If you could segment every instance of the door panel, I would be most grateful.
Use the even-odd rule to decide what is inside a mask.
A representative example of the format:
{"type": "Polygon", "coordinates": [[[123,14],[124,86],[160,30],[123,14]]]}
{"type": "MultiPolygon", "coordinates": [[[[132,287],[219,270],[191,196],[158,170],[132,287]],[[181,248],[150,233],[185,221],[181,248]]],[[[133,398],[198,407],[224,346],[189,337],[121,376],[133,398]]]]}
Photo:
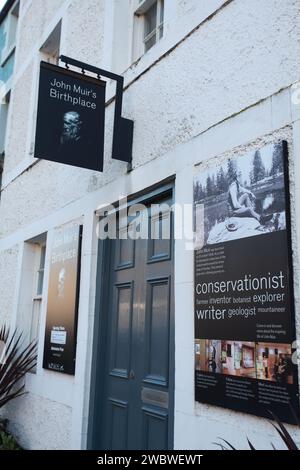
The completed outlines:
{"type": "Polygon", "coordinates": [[[146,341],[145,356],[147,363],[146,373],[143,381],[150,382],[159,385],[168,386],[169,366],[169,334],[170,312],[170,282],[169,278],[160,278],[158,279],[152,279],[147,281],[146,307],[145,335],[146,341]]]}
{"type": "Polygon", "coordinates": [[[149,407],[143,406],[144,421],[143,436],[144,444],[143,448],[146,450],[159,450],[168,448],[168,413],[163,411],[159,411],[149,407]]]}
{"type": "Polygon", "coordinates": [[[111,320],[112,324],[111,335],[111,350],[110,357],[111,363],[110,370],[110,374],[113,375],[123,376],[124,378],[128,378],[129,374],[131,358],[131,336],[132,314],[133,284],[131,281],[130,283],[126,283],[115,285],[114,294],[114,298],[116,302],[112,309],[112,316],[111,320]]]}
{"type": "Polygon", "coordinates": [[[108,399],[108,406],[110,410],[110,416],[111,426],[109,440],[109,448],[112,450],[125,449],[127,446],[127,438],[128,416],[128,403],[120,400],[108,399]]]}
{"type": "Polygon", "coordinates": [[[118,239],[115,241],[116,245],[116,264],[115,269],[125,269],[129,268],[134,267],[135,242],[134,240],[128,239],[118,239]]]}
{"type": "Polygon", "coordinates": [[[97,421],[95,445],[98,449],[166,449],[172,447],[173,401],[173,385],[174,377],[172,325],[173,317],[173,262],[172,239],[162,240],[162,232],[167,228],[172,236],[172,217],[167,213],[172,201],[169,196],[163,200],[165,209],[163,213],[150,211],[150,204],[144,214],[148,223],[148,232],[155,236],[160,233],[160,239],[139,240],[127,240],[121,239],[124,230],[120,230],[119,239],[107,241],[109,254],[105,268],[105,300],[106,309],[102,313],[106,319],[106,340],[100,352],[102,359],[103,369],[95,372],[103,375],[102,388],[97,396],[96,411],[99,417],[97,421]]]}

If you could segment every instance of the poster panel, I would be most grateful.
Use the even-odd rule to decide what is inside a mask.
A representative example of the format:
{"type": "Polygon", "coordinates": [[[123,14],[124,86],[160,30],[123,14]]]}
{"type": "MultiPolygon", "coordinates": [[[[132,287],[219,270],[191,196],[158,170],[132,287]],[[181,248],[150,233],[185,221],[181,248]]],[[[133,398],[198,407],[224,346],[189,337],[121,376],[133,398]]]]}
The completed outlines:
{"type": "Polygon", "coordinates": [[[43,368],[48,369],[67,374],[73,375],[75,371],[75,362],[79,287],[80,265],[81,238],[82,226],[76,223],[59,227],[55,231],[51,254],[47,308],[46,327],[44,347],[43,368]]]}
{"type": "Polygon", "coordinates": [[[289,194],[287,159],[287,142],[280,141],[252,152],[229,159],[215,158],[197,167],[194,180],[194,211],[196,232],[194,257],[195,359],[195,400],[262,416],[270,417],[270,411],[286,422],[295,422],[295,414],[299,414],[298,379],[295,346],[295,322],[291,244],[289,194]]]}
{"type": "Polygon", "coordinates": [[[35,145],[34,157],[93,170],[103,171],[104,134],[105,108],[105,82],[98,79],[41,61],[35,145]]]}

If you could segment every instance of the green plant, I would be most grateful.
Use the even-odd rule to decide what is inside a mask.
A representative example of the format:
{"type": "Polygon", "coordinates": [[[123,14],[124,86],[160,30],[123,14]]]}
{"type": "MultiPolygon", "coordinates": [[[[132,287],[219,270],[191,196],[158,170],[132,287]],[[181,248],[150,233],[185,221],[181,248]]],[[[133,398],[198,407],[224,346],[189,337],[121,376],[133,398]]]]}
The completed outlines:
{"type": "Polygon", "coordinates": [[[21,450],[20,446],[18,444],[12,435],[3,431],[1,432],[0,433],[0,450],[21,450]]]}
{"type": "Polygon", "coordinates": [[[35,367],[37,358],[36,349],[36,343],[31,343],[24,347],[21,342],[22,334],[17,334],[16,330],[10,335],[10,330],[7,326],[3,326],[0,330],[0,342],[5,345],[5,349],[4,353],[0,359],[0,408],[11,400],[24,394],[24,384],[20,384],[20,380],[35,367]]]}
{"type": "Polygon", "coordinates": [[[21,450],[21,448],[17,442],[14,438],[7,430],[8,421],[9,420],[5,419],[4,420],[0,418],[0,450],[21,450]]]}
{"type": "MultiPolygon", "coordinates": [[[[296,443],[290,434],[285,426],[274,413],[270,412],[275,422],[275,423],[271,422],[272,425],[278,433],[283,441],[287,448],[287,450],[299,450],[296,443]]],[[[220,447],[221,447],[222,450],[237,450],[228,441],[222,438],[218,438],[229,447],[226,447],[222,444],[217,442],[213,444],[215,444],[220,447]]],[[[250,450],[256,450],[251,442],[247,437],[247,440],[250,450]]],[[[272,443],[273,450],[277,450],[272,443]]]]}

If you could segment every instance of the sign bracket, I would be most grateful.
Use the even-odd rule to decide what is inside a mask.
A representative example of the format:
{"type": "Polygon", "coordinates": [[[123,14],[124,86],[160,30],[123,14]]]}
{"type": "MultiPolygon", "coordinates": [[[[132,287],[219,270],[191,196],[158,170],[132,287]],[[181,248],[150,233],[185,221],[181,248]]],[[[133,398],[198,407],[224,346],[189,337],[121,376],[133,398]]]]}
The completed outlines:
{"type": "Polygon", "coordinates": [[[128,163],[128,171],[131,171],[132,153],[133,137],[134,121],[126,118],[122,117],[123,91],[124,85],[124,77],[88,64],[82,62],[63,55],[58,58],[68,67],[70,65],[81,69],[82,73],[86,70],[96,74],[99,79],[102,76],[112,80],[116,81],[115,111],[114,116],[113,142],[112,151],[112,158],[118,160],[128,163]]]}

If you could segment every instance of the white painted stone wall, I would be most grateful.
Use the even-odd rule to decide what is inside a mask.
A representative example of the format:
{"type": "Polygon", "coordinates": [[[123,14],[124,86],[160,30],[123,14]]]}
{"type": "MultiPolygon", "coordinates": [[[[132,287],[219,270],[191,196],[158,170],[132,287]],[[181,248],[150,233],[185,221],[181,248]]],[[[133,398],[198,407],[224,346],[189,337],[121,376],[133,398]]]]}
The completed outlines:
{"type": "Polygon", "coordinates": [[[1,324],[9,324],[11,316],[14,306],[14,297],[17,286],[18,257],[18,246],[14,245],[7,249],[0,251],[0,275],[1,283],[0,306],[0,314],[1,324]]]}
{"type": "Polygon", "coordinates": [[[17,70],[27,62],[32,53],[33,49],[35,49],[39,43],[44,30],[50,25],[58,10],[65,2],[65,0],[27,0],[27,2],[21,2],[21,24],[19,30],[19,43],[22,46],[18,48],[17,66],[17,70]]]}
{"type": "Polygon", "coordinates": [[[71,445],[72,409],[64,404],[50,400],[39,394],[30,393],[23,398],[10,403],[7,407],[6,415],[10,421],[10,430],[16,438],[26,449],[43,450],[54,450],[69,449],[71,445]]]}
{"type": "MultiPolygon", "coordinates": [[[[0,206],[0,275],[8,287],[0,297],[0,321],[10,315],[12,324],[17,324],[20,277],[23,241],[48,231],[48,247],[55,226],[78,217],[83,217],[84,226],[76,374],[74,378],[43,370],[41,365],[46,306],[43,301],[37,374],[28,376],[25,383],[30,395],[11,405],[7,411],[13,429],[27,448],[85,448],[87,428],[88,402],[94,308],[97,247],[94,212],[98,205],[115,201],[120,194],[130,195],[171,175],[176,175],[175,200],[179,203],[192,203],[192,185],[195,165],[204,160],[218,155],[246,151],[281,138],[288,139],[290,156],[294,254],[298,334],[300,319],[300,173],[300,107],[291,104],[291,85],[300,79],[300,32],[299,28],[300,0],[227,0],[212,0],[208,3],[191,0],[166,0],[166,29],[164,39],[125,72],[124,115],[135,120],[133,171],[127,174],[125,164],[110,159],[112,131],[113,103],[107,107],[105,162],[103,174],[36,160],[32,157],[39,57],[39,48],[62,17],[61,53],[108,68],[115,60],[111,45],[115,32],[110,30],[107,0],[27,0],[22,6],[18,39],[18,49],[7,140],[7,149],[0,206]],[[25,407],[33,412],[19,412],[25,407]]],[[[193,254],[185,251],[185,241],[175,241],[175,334],[176,338],[175,421],[175,447],[188,449],[215,448],[213,443],[218,436],[228,437],[239,448],[246,448],[246,434],[259,448],[270,448],[270,442],[280,445],[272,427],[264,420],[228,410],[194,403],[193,254]]],[[[49,259],[47,251],[45,281],[47,287],[49,259]]],[[[113,96],[113,84],[108,84],[107,97],[113,96]]],[[[291,426],[291,431],[300,442],[299,432],[291,426]]]]}

